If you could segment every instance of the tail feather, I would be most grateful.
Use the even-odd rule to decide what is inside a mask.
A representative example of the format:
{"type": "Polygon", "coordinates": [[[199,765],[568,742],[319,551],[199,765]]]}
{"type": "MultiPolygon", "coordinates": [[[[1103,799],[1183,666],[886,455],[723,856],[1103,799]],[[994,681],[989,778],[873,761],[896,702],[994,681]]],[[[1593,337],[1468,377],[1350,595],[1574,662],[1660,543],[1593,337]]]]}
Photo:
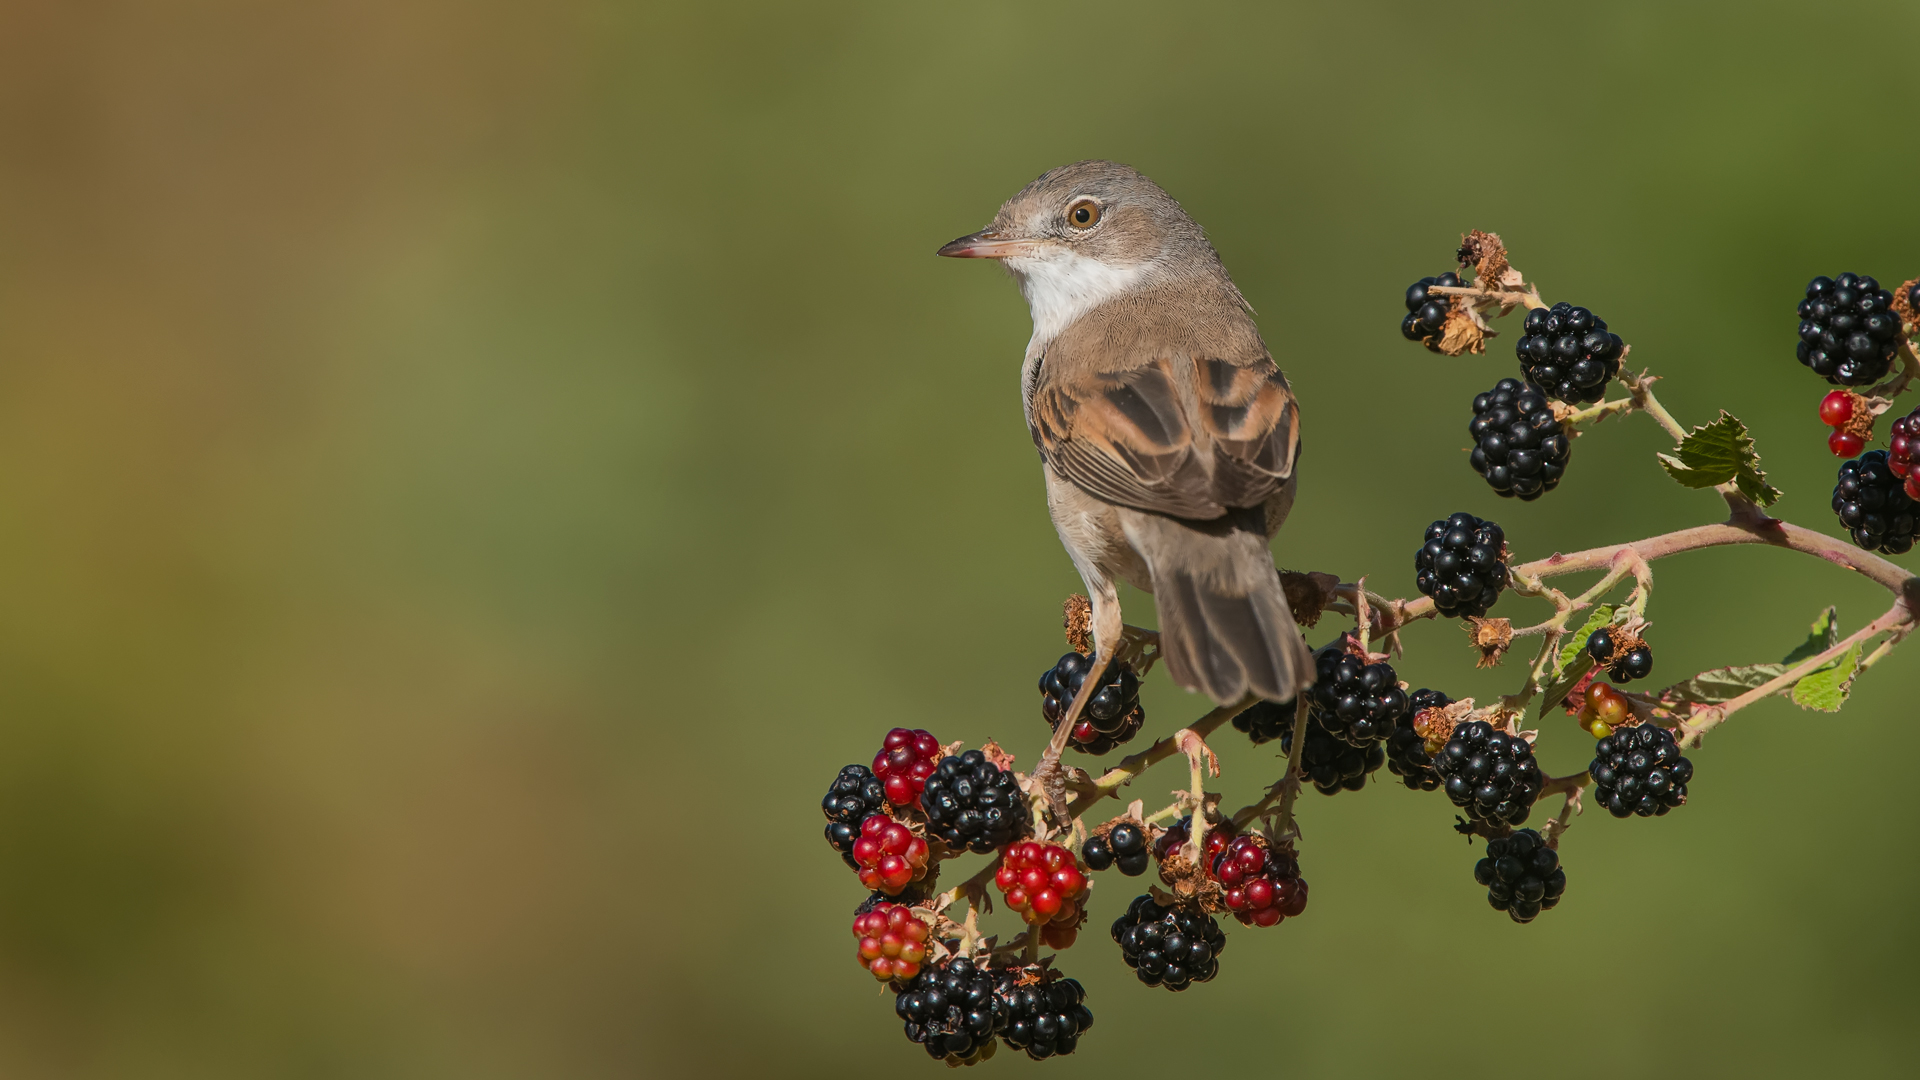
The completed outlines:
{"type": "Polygon", "coordinates": [[[1161,653],[1174,680],[1185,688],[1202,691],[1221,705],[1231,703],[1251,692],[1266,700],[1285,701],[1312,681],[1311,655],[1292,617],[1262,531],[1260,510],[1238,511],[1214,522],[1184,521],[1136,511],[1122,511],[1122,523],[1130,543],[1149,565],[1159,617],[1161,653]]]}

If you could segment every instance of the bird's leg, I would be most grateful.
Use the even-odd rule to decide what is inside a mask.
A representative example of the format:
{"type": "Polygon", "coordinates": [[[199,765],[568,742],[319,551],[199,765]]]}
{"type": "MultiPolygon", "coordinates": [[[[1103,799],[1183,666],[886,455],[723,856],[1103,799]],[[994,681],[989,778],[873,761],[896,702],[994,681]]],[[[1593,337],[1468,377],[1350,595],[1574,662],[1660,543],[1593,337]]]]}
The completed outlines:
{"type": "Polygon", "coordinates": [[[1041,760],[1033,774],[1063,827],[1071,823],[1066,811],[1065,777],[1059,761],[1074,728],[1098,686],[1100,679],[1123,647],[1124,629],[1116,590],[1109,581],[1088,581],[1092,611],[1090,620],[1094,647],[1094,656],[1085,679],[1065,711],[1041,760]]]}

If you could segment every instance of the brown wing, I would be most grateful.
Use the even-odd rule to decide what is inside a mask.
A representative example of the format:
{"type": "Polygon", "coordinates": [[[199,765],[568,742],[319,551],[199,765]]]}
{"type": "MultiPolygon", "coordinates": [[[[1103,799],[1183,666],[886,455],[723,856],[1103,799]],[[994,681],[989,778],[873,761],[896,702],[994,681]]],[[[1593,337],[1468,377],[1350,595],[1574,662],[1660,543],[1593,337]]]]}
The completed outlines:
{"type": "Polygon", "coordinates": [[[1259,506],[1291,477],[1298,446],[1297,407],[1281,373],[1265,354],[1239,364],[1222,358],[1171,354],[1122,371],[1100,371],[1066,357],[1049,373],[1054,355],[1045,357],[1031,405],[1032,433],[1045,461],[1059,474],[1090,493],[1114,503],[1181,518],[1213,519],[1233,508],[1259,506]]]}

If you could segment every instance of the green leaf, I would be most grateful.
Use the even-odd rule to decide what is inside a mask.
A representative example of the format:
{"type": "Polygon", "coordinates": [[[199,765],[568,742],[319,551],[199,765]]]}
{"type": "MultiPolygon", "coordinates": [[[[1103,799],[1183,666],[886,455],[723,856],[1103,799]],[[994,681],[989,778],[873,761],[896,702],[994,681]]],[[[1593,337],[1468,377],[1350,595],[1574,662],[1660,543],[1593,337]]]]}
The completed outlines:
{"type": "Polygon", "coordinates": [[[1612,623],[1618,605],[1602,604],[1595,607],[1586,623],[1564,643],[1556,660],[1554,670],[1556,678],[1584,651],[1588,637],[1595,631],[1612,623]]]}
{"type": "Polygon", "coordinates": [[[1833,647],[1839,640],[1836,607],[1830,606],[1812,623],[1808,638],[1784,658],[1782,664],[1793,666],[1833,647]]]}
{"type": "Polygon", "coordinates": [[[1859,643],[1854,643],[1840,659],[1838,664],[1806,675],[1797,682],[1791,694],[1792,701],[1804,708],[1827,712],[1837,712],[1848,697],[1852,682],[1859,669],[1858,664],[1861,649],[1859,643]]]}
{"type": "Polygon", "coordinates": [[[1786,673],[1792,665],[1784,663],[1727,667],[1703,672],[1687,680],[1662,689],[1657,696],[1665,705],[1692,703],[1710,705],[1730,700],[1786,673]]]}
{"type": "Polygon", "coordinates": [[[1780,497],[1780,492],[1769,485],[1758,466],[1759,456],[1743,422],[1723,410],[1718,418],[1707,425],[1695,428],[1682,439],[1674,454],[1658,454],[1662,466],[1678,483],[1690,488],[1708,488],[1732,482],[1742,495],[1762,506],[1770,505],[1780,497]]]}

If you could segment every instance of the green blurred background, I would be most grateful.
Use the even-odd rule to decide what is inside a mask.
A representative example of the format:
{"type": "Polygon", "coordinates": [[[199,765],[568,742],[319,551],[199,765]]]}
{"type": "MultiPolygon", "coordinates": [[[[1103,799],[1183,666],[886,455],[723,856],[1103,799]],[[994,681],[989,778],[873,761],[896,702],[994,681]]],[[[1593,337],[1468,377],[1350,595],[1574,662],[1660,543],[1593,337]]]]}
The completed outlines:
{"type": "MultiPolygon", "coordinates": [[[[1535,505],[1499,502],[1463,462],[1468,398],[1511,372],[1511,321],[1485,358],[1436,359],[1396,334],[1405,284],[1445,268],[1464,229],[1498,230],[1549,297],[1591,305],[1628,339],[1688,423],[1727,407],[1751,423],[1790,518],[1833,532],[1817,382],[1791,360],[1794,301],[1814,273],[1920,274],[1912,3],[1552,4],[1479,9],[1416,4],[626,4],[517,0],[7,2],[0,16],[0,1074],[27,1077],[568,1077],[931,1074],[851,955],[856,884],[820,839],[819,793],[896,723],[1035,756],[1044,734],[1032,681],[1059,653],[1058,603],[1079,585],[1051,530],[1015,391],[1028,316],[999,270],[932,257],[1045,167],[1096,155],[1136,164],[1208,227],[1305,404],[1305,482],[1277,558],[1406,594],[1419,529],[1455,509],[1495,515],[1527,558],[1710,520],[1719,500],[1666,483],[1651,457],[1664,440],[1640,417],[1582,440],[1565,486],[1535,505]]],[[[1134,1076],[1183,1066],[1286,1075],[1908,1075],[1916,1045],[1915,811],[1903,752],[1920,675],[1896,653],[1836,719],[1769,702],[1737,717],[1698,754],[1694,803],[1658,823],[1588,814],[1567,837],[1568,902],[1527,928],[1487,909],[1444,801],[1389,785],[1303,804],[1311,912],[1275,931],[1236,933],[1216,982],[1176,998],[1137,985],[1097,927],[1062,963],[1087,984],[1100,1023],[1075,1057],[1036,1066],[1003,1052],[986,1070],[1134,1076]]],[[[1662,563],[1652,612],[1662,674],[1779,657],[1829,601],[1850,630],[1885,607],[1873,585],[1792,554],[1746,548],[1662,563]]],[[[1485,699],[1513,674],[1475,672],[1459,631],[1430,623],[1410,632],[1404,678],[1485,699]]],[[[1278,774],[1277,760],[1223,733],[1230,805],[1278,774]]],[[[1563,717],[1544,725],[1552,771],[1578,769],[1591,742],[1563,717]]],[[[1202,707],[1156,677],[1147,704],[1165,728],[1202,707]]],[[[1132,894],[1118,877],[1096,891],[1101,922],[1132,894]]],[[[1151,800],[1182,778],[1158,773],[1135,787],[1151,800]]]]}

